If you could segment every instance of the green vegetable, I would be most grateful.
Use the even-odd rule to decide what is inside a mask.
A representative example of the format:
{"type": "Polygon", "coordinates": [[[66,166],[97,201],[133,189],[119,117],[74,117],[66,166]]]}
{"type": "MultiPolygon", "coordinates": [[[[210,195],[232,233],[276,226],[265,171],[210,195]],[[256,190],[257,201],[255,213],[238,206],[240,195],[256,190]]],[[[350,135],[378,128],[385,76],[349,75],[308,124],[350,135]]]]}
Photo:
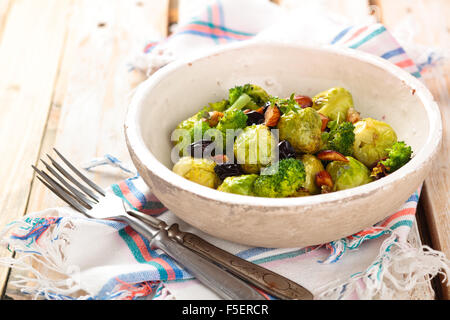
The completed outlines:
{"type": "Polygon", "coordinates": [[[351,156],[353,152],[353,146],[355,139],[354,129],[354,125],[350,122],[343,122],[339,124],[338,121],[330,121],[328,124],[329,132],[322,132],[322,138],[325,143],[321,148],[330,150],[334,150],[342,154],[347,156],[351,156]]]}
{"type": "Polygon", "coordinates": [[[297,152],[308,153],[313,154],[319,151],[322,142],[321,133],[322,121],[318,113],[312,107],[299,110],[298,112],[291,111],[281,116],[277,126],[279,133],[280,140],[287,140],[297,152]]]}
{"type": "Polygon", "coordinates": [[[252,99],[248,95],[244,93],[226,110],[224,111],[224,115],[219,121],[216,128],[221,134],[223,139],[223,144],[222,146],[224,149],[227,144],[227,139],[230,139],[230,144],[234,144],[234,137],[236,133],[235,131],[246,127],[248,118],[241,109],[252,99]],[[226,130],[233,130],[233,132],[228,132],[228,135],[226,130]]]}
{"type": "Polygon", "coordinates": [[[388,158],[380,162],[387,168],[387,172],[391,173],[397,170],[406,164],[411,159],[412,151],[411,147],[404,142],[400,141],[393,144],[392,147],[387,149],[388,153],[388,158]]]}
{"type": "Polygon", "coordinates": [[[222,112],[227,108],[229,104],[228,100],[222,100],[217,102],[211,103],[192,116],[178,124],[175,130],[186,130],[187,132],[179,137],[174,143],[177,147],[180,155],[187,155],[186,150],[187,146],[195,141],[201,140],[204,136],[206,131],[211,129],[207,121],[202,121],[202,118],[209,117],[209,112],[213,111],[217,111],[222,112]]]}
{"type": "Polygon", "coordinates": [[[349,108],[353,107],[353,100],[352,96],[349,91],[341,87],[335,87],[328,90],[322,92],[313,97],[313,108],[322,114],[326,116],[331,120],[338,120],[338,118],[342,121],[346,119],[349,108]]]}
{"type": "Polygon", "coordinates": [[[182,133],[174,143],[178,150],[180,155],[187,155],[187,147],[195,141],[201,140],[205,135],[206,132],[211,129],[207,121],[198,120],[198,116],[194,114],[194,116],[182,122],[177,126],[176,130],[184,130],[178,133],[182,133]]]}
{"type": "Polygon", "coordinates": [[[354,126],[355,140],[353,147],[353,156],[364,164],[369,167],[375,164],[382,159],[388,156],[388,149],[392,147],[395,142],[397,142],[397,137],[395,131],[387,123],[370,118],[366,118],[357,122],[354,126]]]}
{"type": "Polygon", "coordinates": [[[220,101],[212,103],[209,103],[209,110],[207,111],[217,111],[221,112],[225,111],[228,106],[230,105],[228,100],[225,99],[220,101]]]}
{"type": "Polygon", "coordinates": [[[369,169],[363,164],[357,160],[352,157],[348,156],[346,157],[350,162],[334,161],[327,165],[326,170],[330,175],[334,183],[333,191],[337,191],[342,190],[353,188],[358,186],[366,184],[372,181],[369,169]]]}
{"type": "Polygon", "coordinates": [[[321,171],[325,170],[321,161],[313,155],[309,154],[303,154],[300,159],[304,165],[306,174],[305,181],[303,187],[309,191],[309,194],[319,194],[320,190],[317,186],[315,182],[316,175],[321,171]]]}
{"type": "Polygon", "coordinates": [[[270,101],[272,105],[277,105],[280,109],[283,114],[287,113],[290,111],[298,112],[302,109],[294,99],[294,94],[292,94],[289,99],[285,99],[277,97],[271,96],[269,100],[270,101]]]}
{"type": "Polygon", "coordinates": [[[255,110],[262,106],[269,100],[269,96],[265,90],[260,87],[256,85],[250,84],[246,84],[242,86],[237,86],[229,90],[229,102],[231,105],[237,101],[239,97],[243,94],[247,94],[251,99],[245,106],[250,109],[255,110]]]}
{"type": "Polygon", "coordinates": [[[234,153],[238,164],[240,164],[245,173],[259,173],[261,168],[270,165],[272,158],[272,149],[276,147],[275,139],[272,136],[271,132],[267,126],[260,124],[262,125],[254,125],[246,127],[237,137],[234,144],[234,153]]]}
{"type": "Polygon", "coordinates": [[[225,112],[223,117],[220,120],[216,127],[216,129],[220,131],[222,135],[223,139],[223,146],[227,146],[228,144],[233,145],[234,141],[234,137],[236,132],[234,130],[242,129],[247,126],[247,116],[240,110],[229,109],[225,112]],[[227,132],[227,130],[233,130],[232,132],[227,132]],[[227,139],[231,140],[227,143],[227,139]]]}
{"type": "Polygon", "coordinates": [[[261,171],[261,175],[257,178],[254,184],[254,191],[257,196],[274,198],[287,197],[295,194],[305,181],[305,168],[302,162],[299,160],[291,158],[287,158],[279,161],[279,162],[266,168],[261,171]]]}
{"type": "Polygon", "coordinates": [[[259,176],[255,174],[249,174],[251,175],[246,175],[227,177],[223,182],[218,188],[217,190],[230,193],[243,195],[254,196],[253,186],[255,181],[259,176]]]}
{"type": "Polygon", "coordinates": [[[173,172],[189,180],[210,188],[217,188],[220,180],[216,174],[214,170],[216,164],[213,160],[187,157],[181,157],[178,161],[173,168],[173,172]]]}

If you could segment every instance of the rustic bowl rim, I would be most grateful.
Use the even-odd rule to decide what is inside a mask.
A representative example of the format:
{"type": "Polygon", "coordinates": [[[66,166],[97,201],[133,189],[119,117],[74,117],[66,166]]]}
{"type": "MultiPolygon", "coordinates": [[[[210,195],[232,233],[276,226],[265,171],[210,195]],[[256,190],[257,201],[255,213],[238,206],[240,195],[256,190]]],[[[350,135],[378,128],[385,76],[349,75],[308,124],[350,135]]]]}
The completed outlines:
{"type": "Polygon", "coordinates": [[[172,62],[160,69],[137,87],[127,111],[124,128],[128,147],[145,167],[160,179],[182,190],[216,202],[222,202],[234,205],[273,207],[290,207],[348,201],[356,198],[367,197],[375,191],[385,188],[398,182],[414,172],[423,168],[427,163],[433,159],[439,148],[442,138],[442,122],[439,108],[431,93],[421,81],[399,67],[381,58],[358,50],[328,45],[316,46],[260,41],[249,41],[225,45],[212,49],[207,52],[172,62]],[[406,165],[395,172],[384,178],[355,188],[324,194],[292,198],[266,198],[233,194],[219,191],[192,182],[174,173],[157,159],[146,146],[137,119],[144,97],[156,84],[169,74],[175,72],[179,69],[203,59],[231,51],[252,46],[266,46],[287,47],[302,50],[315,50],[319,53],[324,52],[342,55],[371,64],[393,75],[402,81],[421,101],[429,120],[429,127],[428,136],[423,147],[406,165]]]}

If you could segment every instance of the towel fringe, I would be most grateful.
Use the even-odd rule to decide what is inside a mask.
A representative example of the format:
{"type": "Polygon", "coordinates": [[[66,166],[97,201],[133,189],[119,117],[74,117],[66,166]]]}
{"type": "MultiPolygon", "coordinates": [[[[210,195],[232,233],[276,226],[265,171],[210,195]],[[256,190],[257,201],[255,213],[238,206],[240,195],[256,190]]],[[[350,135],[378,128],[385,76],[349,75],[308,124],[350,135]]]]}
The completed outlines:
{"type": "MultiPolygon", "coordinates": [[[[70,234],[74,227],[70,219],[63,217],[54,217],[45,215],[53,209],[49,209],[39,214],[32,214],[20,221],[15,221],[7,225],[0,233],[1,244],[16,252],[15,257],[0,257],[0,265],[21,271],[8,282],[13,286],[19,289],[22,293],[32,295],[34,299],[42,298],[47,299],[73,299],[70,295],[80,291],[86,292],[80,287],[79,267],[67,264],[64,254],[66,246],[69,244],[70,234]]],[[[78,299],[88,299],[90,295],[83,295],[78,299]]]]}
{"type": "Polygon", "coordinates": [[[394,233],[383,242],[378,256],[375,261],[365,272],[352,275],[345,283],[330,286],[317,295],[315,299],[336,299],[341,300],[350,299],[355,296],[364,300],[375,299],[379,300],[408,299],[410,291],[420,284],[428,284],[432,278],[438,275],[443,275],[443,283],[447,281],[447,274],[450,274],[450,261],[443,252],[434,250],[428,246],[424,245],[419,248],[414,248],[410,244],[398,242],[398,236],[394,233]]]}

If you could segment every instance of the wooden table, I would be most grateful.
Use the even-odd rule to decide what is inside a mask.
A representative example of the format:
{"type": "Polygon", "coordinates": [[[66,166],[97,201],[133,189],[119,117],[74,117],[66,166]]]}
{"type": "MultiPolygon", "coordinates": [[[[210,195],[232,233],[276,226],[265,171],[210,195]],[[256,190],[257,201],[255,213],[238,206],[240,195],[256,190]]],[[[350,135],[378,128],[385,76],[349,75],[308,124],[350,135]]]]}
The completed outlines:
{"type": "MultiPolygon", "coordinates": [[[[109,152],[129,162],[122,129],[125,113],[133,87],[145,77],[137,72],[128,72],[127,65],[131,53],[139,51],[146,41],[159,40],[168,35],[170,25],[189,15],[194,5],[205,1],[203,0],[11,0],[0,0],[0,182],[0,228],[27,213],[62,204],[36,180],[30,165],[34,164],[54,147],[58,148],[74,162],[79,164],[109,152]]],[[[375,1],[357,0],[333,1],[279,0],[275,2],[284,7],[319,5],[346,16],[356,23],[370,12],[377,14],[386,26],[393,28],[405,17],[414,17],[418,31],[415,41],[427,45],[449,46],[449,34],[450,0],[379,0],[375,1]]],[[[450,134],[448,127],[450,112],[448,71],[450,66],[446,63],[446,80],[436,80],[430,76],[425,79],[440,105],[444,121],[444,140],[442,152],[425,184],[418,215],[418,227],[411,234],[410,241],[417,245],[423,242],[443,251],[450,257],[450,208],[450,171],[448,165],[450,154],[450,134]]],[[[0,291],[3,297],[16,295],[9,283],[10,271],[0,266],[0,291]]],[[[411,299],[434,299],[434,294],[430,287],[424,286],[411,293],[411,299]]],[[[117,181],[117,176],[108,175],[106,171],[93,177],[101,186],[117,181]]],[[[448,287],[436,286],[437,297],[449,299],[448,287]]],[[[11,252],[0,248],[0,256],[12,256],[11,252]]]]}

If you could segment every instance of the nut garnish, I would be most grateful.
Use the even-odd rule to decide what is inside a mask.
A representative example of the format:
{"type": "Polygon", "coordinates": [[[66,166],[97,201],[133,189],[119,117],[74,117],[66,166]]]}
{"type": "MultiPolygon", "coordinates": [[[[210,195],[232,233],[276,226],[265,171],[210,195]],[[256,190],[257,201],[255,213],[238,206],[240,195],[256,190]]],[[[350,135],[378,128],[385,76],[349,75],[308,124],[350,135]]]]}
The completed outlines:
{"type": "Polygon", "coordinates": [[[210,126],[211,127],[213,127],[217,126],[217,125],[220,120],[224,115],[222,112],[215,111],[210,114],[210,119],[209,117],[208,122],[210,126]]]}
{"type": "Polygon", "coordinates": [[[358,112],[353,108],[349,108],[347,115],[346,121],[349,122],[353,123],[353,124],[361,120],[360,113],[358,112]]]}
{"type": "Polygon", "coordinates": [[[269,127],[275,127],[280,119],[281,113],[278,107],[276,106],[271,106],[267,108],[267,109],[264,116],[265,120],[265,122],[264,124],[269,127]]]}
{"type": "Polygon", "coordinates": [[[326,186],[330,188],[330,190],[333,186],[333,182],[332,178],[328,172],[324,170],[323,170],[319,172],[318,172],[315,177],[315,182],[318,187],[326,186]]]}
{"type": "Polygon", "coordinates": [[[336,151],[332,150],[326,150],[322,151],[317,154],[317,158],[321,160],[332,161],[336,161],[349,162],[349,160],[342,154],[336,151]]]}
{"type": "Polygon", "coordinates": [[[308,96],[296,95],[295,97],[294,95],[294,100],[299,104],[301,108],[305,108],[312,107],[313,103],[312,99],[309,97],[308,96]]]}
{"type": "Polygon", "coordinates": [[[327,127],[328,121],[329,123],[329,118],[324,115],[320,113],[319,114],[322,121],[322,125],[321,129],[322,133],[327,127]]]}

